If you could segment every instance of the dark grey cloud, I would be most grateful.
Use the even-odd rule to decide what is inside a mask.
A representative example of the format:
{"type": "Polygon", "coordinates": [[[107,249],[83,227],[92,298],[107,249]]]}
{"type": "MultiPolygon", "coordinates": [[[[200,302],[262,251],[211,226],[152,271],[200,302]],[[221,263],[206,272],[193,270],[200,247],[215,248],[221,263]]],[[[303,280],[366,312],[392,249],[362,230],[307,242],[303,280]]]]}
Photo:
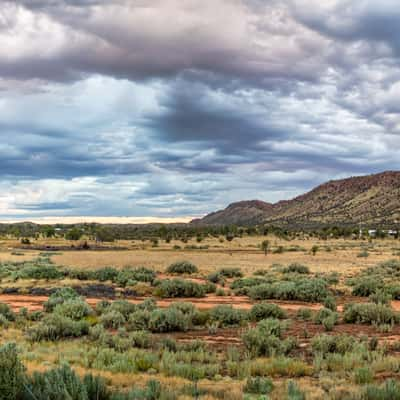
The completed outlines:
{"type": "Polygon", "coordinates": [[[340,0],[323,2],[315,0],[266,1],[254,0],[193,1],[167,0],[142,1],[116,0],[18,0],[2,2],[0,10],[0,207],[0,215],[199,215],[236,200],[255,198],[274,201],[292,197],[328,179],[400,168],[397,151],[400,145],[400,72],[398,67],[400,14],[396,2],[387,0],[381,2],[340,0]]]}

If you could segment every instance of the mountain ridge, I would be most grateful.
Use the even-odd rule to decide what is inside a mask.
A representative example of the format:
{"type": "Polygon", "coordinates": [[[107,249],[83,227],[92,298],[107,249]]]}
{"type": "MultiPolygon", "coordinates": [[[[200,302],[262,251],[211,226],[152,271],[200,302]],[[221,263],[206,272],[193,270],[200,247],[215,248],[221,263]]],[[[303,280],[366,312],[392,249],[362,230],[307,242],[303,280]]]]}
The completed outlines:
{"type": "Polygon", "coordinates": [[[225,209],[213,212],[200,219],[192,220],[193,224],[214,225],[246,225],[269,224],[280,226],[291,226],[346,225],[363,224],[372,226],[400,224],[400,171],[386,171],[381,173],[361,176],[356,176],[325,182],[309,191],[290,200],[282,200],[274,204],[258,200],[247,200],[231,203],[225,209]]]}

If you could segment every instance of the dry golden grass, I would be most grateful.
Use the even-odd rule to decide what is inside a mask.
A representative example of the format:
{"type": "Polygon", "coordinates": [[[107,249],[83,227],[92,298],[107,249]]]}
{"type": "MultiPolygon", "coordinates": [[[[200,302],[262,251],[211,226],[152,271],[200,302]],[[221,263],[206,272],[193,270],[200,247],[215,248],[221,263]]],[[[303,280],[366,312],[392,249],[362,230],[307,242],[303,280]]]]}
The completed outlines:
{"type": "Polygon", "coordinates": [[[257,247],[264,237],[246,237],[229,243],[225,241],[222,245],[215,239],[202,242],[201,245],[208,244],[210,248],[201,250],[172,250],[173,243],[157,248],[148,247],[143,250],[111,251],[95,251],[75,252],[67,251],[60,255],[54,255],[52,258],[57,264],[82,268],[93,268],[107,266],[123,267],[128,265],[153,267],[162,271],[173,262],[181,260],[189,260],[198,266],[201,273],[208,273],[222,267],[239,267],[248,275],[259,269],[268,268],[273,264],[281,264],[285,265],[296,262],[308,265],[313,272],[330,272],[335,271],[345,274],[352,274],[363,268],[375,265],[380,262],[393,257],[393,247],[399,246],[394,240],[376,241],[374,249],[369,252],[369,257],[365,258],[357,256],[365,242],[355,241],[334,240],[326,241],[306,240],[286,241],[270,239],[272,247],[281,246],[287,247],[298,246],[305,250],[295,251],[285,251],[281,254],[275,254],[269,253],[266,257],[257,247]],[[311,247],[316,244],[321,248],[314,257],[310,251],[311,247]],[[330,252],[326,251],[327,246],[331,248],[330,252]]]}

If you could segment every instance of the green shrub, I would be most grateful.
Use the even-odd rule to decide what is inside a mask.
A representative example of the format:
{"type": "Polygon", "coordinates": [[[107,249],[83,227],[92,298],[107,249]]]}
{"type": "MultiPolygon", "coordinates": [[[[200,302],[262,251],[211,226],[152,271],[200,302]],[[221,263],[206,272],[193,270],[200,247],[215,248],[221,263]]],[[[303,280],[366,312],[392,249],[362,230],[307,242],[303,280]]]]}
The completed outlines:
{"type": "Polygon", "coordinates": [[[332,296],[328,296],[324,299],[323,303],[324,307],[333,311],[336,311],[337,309],[336,301],[334,297],[332,296]]]}
{"type": "Polygon", "coordinates": [[[282,270],[282,272],[286,274],[289,273],[307,274],[311,274],[310,273],[309,267],[306,266],[298,263],[292,263],[287,267],[282,270]]]}
{"type": "Polygon", "coordinates": [[[264,395],[268,394],[273,391],[274,386],[272,381],[270,378],[254,377],[256,378],[250,377],[247,380],[243,390],[245,393],[256,394],[264,395]]]}
{"type": "Polygon", "coordinates": [[[323,321],[327,318],[329,318],[333,319],[334,323],[336,323],[338,318],[338,314],[335,312],[327,308],[322,308],[315,314],[314,319],[314,323],[319,324],[323,324],[323,321]]]}
{"type": "Polygon", "coordinates": [[[30,397],[31,399],[33,394],[34,399],[45,399],[54,400],[59,399],[82,400],[88,400],[88,394],[84,384],[71,368],[67,365],[62,366],[42,373],[34,372],[28,384],[30,397]]]}
{"type": "Polygon", "coordinates": [[[383,385],[379,386],[373,385],[368,385],[362,394],[362,400],[400,400],[400,384],[391,379],[386,381],[383,385]]]}
{"type": "Polygon", "coordinates": [[[179,261],[181,262],[176,262],[168,266],[166,270],[167,273],[176,274],[190,274],[197,273],[198,269],[195,265],[190,262],[186,261],[179,261]]]}
{"type": "Polygon", "coordinates": [[[24,377],[24,368],[19,360],[16,345],[11,343],[0,346],[0,398],[6,400],[17,400],[18,396],[22,389],[22,385],[24,377]]]}
{"type": "Polygon", "coordinates": [[[243,321],[247,320],[248,315],[246,311],[238,309],[233,308],[232,306],[224,305],[220,305],[211,309],[209,313],[211,320],[219,322],[223,326],[229,326],[240,325],[243,321]]]}
{"type": "Polygon", "coordinates": [[[359,367],[361,368],[357,368],[354,372],[354,380],[356,384],[362,385],[373,382],[373,377],[374,377],[372,372],[370,368],[368,367],[359,367]]]}
{"type": "Polygon", "coordinates": [[[269,318],[284,319],[287,317],[286,313],[281,307],[277,306],[279,305],[263,302],[254,305],[250,311],[250,319],[253,321],[258,321],[269,318]]]}
{"type": "Polygon", "coordinates": [[[271,284],[263,284],[251,288],[249,292],[250,297],[255,300],[275,299],[286,300],[294,300],[310,302],[316,302],[321,301],[328,296],[329,293],[327,289],[327,285],[325,281],[321,279],[302,279],[292,282],[278,282],[271,284]]]}
{"type": "Polygon", "coordinates": [[[125,317],[124,316],[121,312],[113,310],[111,310],[101,315],[100,320],[100,321],[105,328],[111,328],[116,329],[124,325],[126,321],[125,317]]]}
{"type": "Polygon", "coordinates": [[[352,294],[355,296],[367,297],[374,293],[379,289],[382,288],[382,282],[372,277],[362,277],[364,278],[359,278],[354,281],[354,285],[352,290],[352,294]]]}
{"type": "Polygon", "coordinates": [[[153,332],[170,332],[187,331],[191,324],[191,320],[190,316],[186,315],[178,309],[171,307],[173,308],[162,309],[158,309],[151,312],[150,317],[148,324],[148,329],[153,332]]]}
{"type": "Polygon", "coordinates": [[[287,399],[290,400],[306,400],[306,397],[304,393],[298,388],[297,384],[293,381],[289,381],[288,383],[287,392],[287,399]]]}
{"type": "Polygon", "coordinates": [[[5,320],[10,321],[15,321],[15,313],[13,312],[8,304],[0,302],[0,315],[4,317],[5,320]]]}
{"type": "Polygon", "coordinates": [[[301,307],[303,308],[299,308],[297,312],[297,318],[303,320],[311,320],[313,313],[313,311],[309,308],[301,307]]]}
{"type": "Polygon", "coordinates": [[[65,301],[80,298],[80,297],[76,291],[71,288],[67,287],[66,288],[62,288],[57,290],[53,293],[50,296],[48,300],[44,303],[44,307],[45,311],[49,312],[53,311],[56,306],[65,302],[65,301]]]}
{"type": "Polygon", "coordinates": [[[158,286],[156,291],[156,295],[165,298],[190,297],[204,297],[206,293],[206,289],[205,286],[191,281],[180,279],[173,279],[171,280],[163,280],[158,286]]]}
{"type": "Polygon", "coordinates": [[[261,356],[284,355],[291,351],[296,343],[289,339],[283,340],[281,338],[283,333],[286,328],[286,325],[276,319],[267,319],[259,322],[255,328],[250,328],[243,334],[242,338],[245,348],[254,356],[261,356]]]}
{"type": "Polygon", "coordinates": [[[81,319],[91,314],[92,314],[93,310],[91,308],[86,302],[79,298],[74,298],[76,299],[71,299],[67,300],[60,304],[56,305],[53,312],[62,316],[70,318],[76,321],[81,319]]]}
{"type": "Polygon", "coordinates": [[[117,301],[113,301],[107,310],[108,311],[113,311],[121,313],[124,317],[126,319],[128,319],[130,315],[131,314],[137,310],[138,308],[135,304],[131,303],[126,300],[115,300],[117,301]]]}
{"type": "Polygon", "coordinates": [[[221,269],[217,272],[222,276],[228,278],[239,278],[243,276],[243,274],[240,268],[228,267],[226,267],[221,269]]]}
{"type": "Polygon", "coordinates": [[[329,354],[333,353],[344,354],[353,351],[356,346],[359,342],[355,337],[348,335],[339,335],[335,336],[324,334],[314,336],[311,342],[311,346],[314,354],[319,354],[324,357],[329,354]]]}
{"type": "Polygon", "coordinates": [[[369,300],[374,303],[377,304],[389,305],[392,299],[392,294],[384,290],[378,289],[377,291],[369,296],[369,300]]]}
{"type": "Polygon", "coordinates": [[[130,315],[129,317],[127,326],[128,330],[136,331],[139,330],[147,330],[148,328],[151,312],[146,310],[138,310],[130,315]]]}
{"type": "Polygon", "coordinates": [[[102,282],[109,281],[115,281],[119,273],[119,270],[113,267],[103,267],[105,268],[96,269],[96,270],[92,272],[92,279],[97,280],[102,282]]]}
{"type": "Polygon", "coordinates": [[[154,270],[143,267],[133,269],[128,267],[127,267],[119,271],[114,281],[115,283],[123,287],[128,286],[132,286],[138,282],[144,282],[153,283],[156,277],[156,273],[154,270]]]}
{"type": "Polygon", "coordinates": [[[399,322],[399,315],[394,310],[389,307],[385,305],[372,303],[357,303],[353,304],[347,304],[345,307],[343,317],[343,321],[347,323],[372,324],[393,324],[399,322]]]}
{"type": "Polygon", "coordinates": [[[39,341],[48,340],[52,341],[59,340],[63,338],[78,337],[88,334],[89,330],[89,323],[83,320],[76,321],[58,314],[50,314],[43,319],[43,321],[28,329],[27,334],[29,340],[34,341],[39,341]]]}

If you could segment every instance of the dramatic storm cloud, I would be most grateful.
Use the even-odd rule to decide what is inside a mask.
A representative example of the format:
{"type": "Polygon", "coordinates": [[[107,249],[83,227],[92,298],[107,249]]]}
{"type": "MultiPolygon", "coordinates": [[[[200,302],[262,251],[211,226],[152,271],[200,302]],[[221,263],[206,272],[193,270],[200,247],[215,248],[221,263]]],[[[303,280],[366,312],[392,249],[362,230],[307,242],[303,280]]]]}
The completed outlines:
{"type": "Polygon", "coordinates": [[[399,168],[400,126],[400,10],[395,0],[368,1],[334,0],[269,0],[202,0],[14,0],[1,2],[0,16],[0,218],[55,216],[198,216],[234,201],[255,198],[272,201],[293,197],[329,179],[399,168]]]}

